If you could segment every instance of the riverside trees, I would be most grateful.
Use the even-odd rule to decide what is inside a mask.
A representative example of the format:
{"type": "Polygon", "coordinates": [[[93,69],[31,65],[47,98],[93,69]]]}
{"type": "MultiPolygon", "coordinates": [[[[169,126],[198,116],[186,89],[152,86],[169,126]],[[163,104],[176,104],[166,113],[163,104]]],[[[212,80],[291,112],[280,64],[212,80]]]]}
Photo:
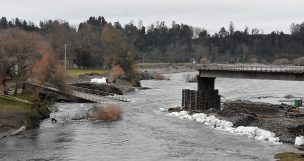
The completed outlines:
{"type": "Polygon", "coordinates": [[[0,33],[0,78],[5,94],[7,94],[6,82],[9,78],[14,80],[15,84],[15,94],[17,94],[17,89],[23,87],[24,89],[24,84],[27,80],[44,82],[47,81],[53,81],[56,77],[57,67],[53,60],[52,56],[53,52],[51,47],[48,42],[43,39],[38,33],[29,32],[16,28],[1,30],[0,33]]]}
{"type": "Polygon", "coordinates": [[[261,29],[244,27],[244,30],[236,30],[236,25],[232,22],[226,27],[221,27],[217,33],[211,34],[206,30],[197,28],[184,24],[178,24],[173,21],[169,26],[164,22],[158,22],[144,27],[141,20],[137,26],[132,22],[123,26],[118,22],[111,23],[106,21],[104,17],[91,17],[86,21],[79,24],[79,26],[72,26],[67,21],[55,20],[48,20],[39,23],[39,27],[35,26],[32,22],[19,19],[7,20],[4,16],[0,20],[0,30],[11,28],[19,28],[28,32],[37,32],[50,44],[54,52],[53,56],[57,59],[64,59],[64,51],[63,44],[71,44],[68,48],[68,58],[72,64],[76,64],[77,66],[94,67],[98,66],[109,69],[117,56],[117,51],[123,51],[126,53],[132,53],[134,61],[141,62],[167,62],[171,63],[178,62],[188,62],[194,59],[199,60],[204,57],[212,62],[221,63],[248,63],[253,62],[266,63],[270,63],[277,59],[282,59],[287,58],[291,63],[292,60],[303,56],[304,46],[304,40],[303,36],[304,24],[291,24],[291,34],[275,31],[268,34],[264,34],[261,29]],[[117,44],[124,44],[123,50],[118,49],[117,44]],[[109,43],[108,38],[114,39],[109,43]]]}

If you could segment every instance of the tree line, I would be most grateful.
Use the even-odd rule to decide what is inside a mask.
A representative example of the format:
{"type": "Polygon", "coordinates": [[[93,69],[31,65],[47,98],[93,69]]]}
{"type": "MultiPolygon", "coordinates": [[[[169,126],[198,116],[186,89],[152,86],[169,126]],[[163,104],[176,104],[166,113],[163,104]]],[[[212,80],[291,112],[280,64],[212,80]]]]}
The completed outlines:
{"type": "Polygon", "coordinates": [[[136,25],[132,22],[123,26],[118,22],[111,23],[106,21],[104,17],[92,17],[76,26],[72,26],[66,21],[55,20],[41,21],[37,27],[33,22],[22,20],[18,18],[9,21],[3,16],[0,21],[0,29],[19,28],[28,32],[36,32],[43,36],[51,45],[57,58],[62,60],[64,51],[63,45],[68,43],[68,57],[72,63],[78,66],[101,66],[104,68],[110,68],[115,58],[119,52],[124,52],[131,53],[137,62],[167,62],[171,63],[178,62],[187,62],[204,58],[216,63],[270,63],[277,59],[284,59],[292,60],[297,58],[303,56],[304,42],[304,23],[298,24],[291,24],[291,34],[286,34],[281,31],[274,31],[268,34],[264,34],[262,30],[256,28],[250,29],[245,26],[244,30],[236,30],[232,21],[227,27],[221,27],[217,33],[211,34],[205,29],[196,28],[185,24],[178,24],[173,21],[169,27],[164,21],[155,23],[145,27],[141,21],[136,25]]]}

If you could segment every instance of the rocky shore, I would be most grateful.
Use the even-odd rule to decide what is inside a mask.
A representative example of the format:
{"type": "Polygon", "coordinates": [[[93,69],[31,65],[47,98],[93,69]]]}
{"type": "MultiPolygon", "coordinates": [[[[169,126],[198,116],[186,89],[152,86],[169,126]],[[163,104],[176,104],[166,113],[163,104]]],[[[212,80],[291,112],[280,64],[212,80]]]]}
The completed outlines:
{"type": "Polygon", "coordinates": [[[228,101],[222,104],[222,110],[211,110],[205,111],[203,113],[212,114],[221,119],[226,120],[232,122],[234,127],[243,126],[252,126],[267,130],[272,132],[276,134],[276,137],[279,137],[282,142],[290,143],[294,143],[295,137],[300,135],[304,135],[304,118],[291,118],[285,116],[286,109],[282,108],[280,105],[276,105],[265,103],[246,101],[237,100],[235,101],[228,101]]]}

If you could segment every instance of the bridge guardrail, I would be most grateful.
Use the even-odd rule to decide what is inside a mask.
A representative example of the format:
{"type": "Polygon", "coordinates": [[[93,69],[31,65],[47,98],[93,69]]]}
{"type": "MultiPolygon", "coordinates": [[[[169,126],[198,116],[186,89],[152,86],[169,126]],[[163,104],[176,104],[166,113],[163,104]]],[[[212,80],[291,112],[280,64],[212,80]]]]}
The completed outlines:
{"type": "Polygon", "coordinates": [[[247,71],[264,72],[278,72],[297,73],[304,73],[304,66],[274,66],[250,65],[237,65],[219,64],[209,64],[205,65],[198,65],[196,68],[199,70],[213,70],[232,71],[247,71]]]}

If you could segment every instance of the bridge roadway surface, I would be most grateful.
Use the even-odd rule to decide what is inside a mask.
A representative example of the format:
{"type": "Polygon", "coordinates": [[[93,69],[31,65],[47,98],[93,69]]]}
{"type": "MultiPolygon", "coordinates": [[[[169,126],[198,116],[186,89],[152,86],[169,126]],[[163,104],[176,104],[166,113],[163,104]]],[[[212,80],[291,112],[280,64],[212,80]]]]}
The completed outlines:
{"type": "Polygon", "coordinates": [[[215,77],[232,78],[257,79],[279,80],[303,81],[304,81],[304,66],[279,66],[257,65],[242,65],[236,64],[238,65],[218,64],[208,64],[206,65],[199,65],[195,68],[199,71],[199,76],[202,77],[210,77],[217,78],[215,77]]]}
{"type": "Polygon", "coordinates": [[[42,88],[59,93],[72,96],[78,98],[92,102],[97,103],[102,103],[106,101],[113,100],[111,101],[130,102],[126,97],[120,96],[115,95],[115,94],[103,91],[94,90],[85,88],[77,87],[72,87],[74,90],[73,89],[71,93],[62,93],[62,91],[61,91],[53,85],[45,83],[39,83],[31,82],[30,84],[34,86],[36,86],[42,88]],[[107,94],[106,96],[103,94],[107,94]]]}

